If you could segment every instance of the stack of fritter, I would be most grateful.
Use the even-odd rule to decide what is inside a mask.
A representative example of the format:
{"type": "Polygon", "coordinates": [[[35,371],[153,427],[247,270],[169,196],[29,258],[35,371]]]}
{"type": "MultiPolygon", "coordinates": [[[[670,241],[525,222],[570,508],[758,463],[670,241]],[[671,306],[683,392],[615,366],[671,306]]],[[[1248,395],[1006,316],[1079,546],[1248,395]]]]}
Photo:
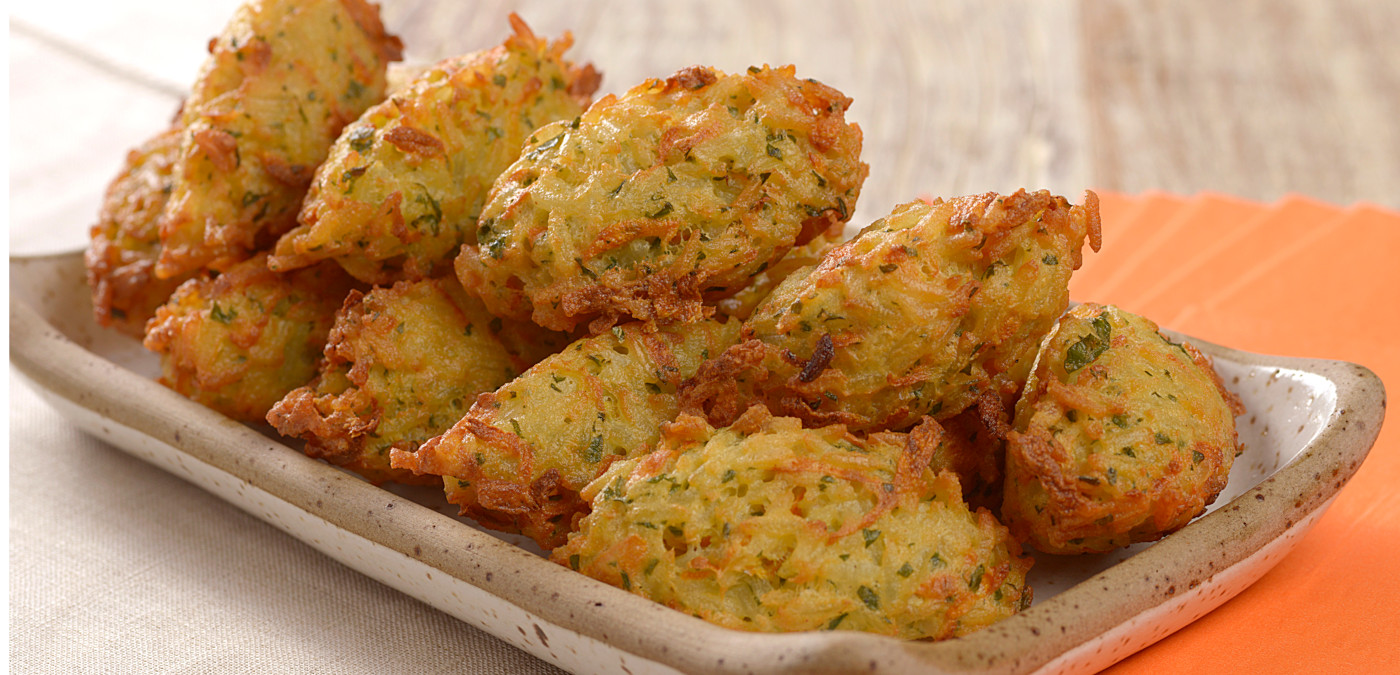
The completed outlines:
{"type": "Polygon", "coordinates": [[[512,34],[500,47],[439,62],[388,94],[386,68],[402,49],[364,0],[271,0],[246,4],[211,46],[211,57],[172,128],[133,152],[109,191],[87,257],[98,322],[140,335],[162,357],[162,382],[206,406],[305,441],[305,452],[377,482],[443,483],[447,499],[482,525],[531,537],[560,564],[719,624],[744,630],[861,630],[912,639],[963,636],[1031,605],[1023,544],[1050,553],[1100,551],[1165,535],[1197,516],[1222,488],[1236,450],[1233,419],[1240,409],[1198,350],[1166,340],[1148,320],[1091,304],[1067,311],[1069,282],[1086,240],[1099,249],[1098,199],[1089,192],[1079,206],[1043,191],[909,202],[841,243],[866,177],[860,128],[844,119],[850,98],[785,66],[728,74],[698,65],[589,104],[600,75],[563,59],[571,37],[548,43],[512,15],[512,34]]]}
{"type": "Polygon", "coordinates": [[[386,32],[375,6],[360,0],[272,1],[246,3],[210,46],[210,56],[173,127],[134,152],[110,189],[86,259],[98,322],[145,336],[145,345],[162,355],[164,384],[238,420],[268,419],[282,432],[308,439],[307,451],[380,480],[414,478],[389,468],[389,448],[413,448],[454,424],[479,393],[492,391],[568,341],[550,330],[495,317],[451,276],[453,256],[475,233],[477,214],[495,177],[519,156],[522,142],[540,125],[582,114],[599,79],[590,66],[577,67],[562,58],[571,38],[552,43],[534,36],[519,17],[512,17],[513,35],[496,48],[444,61],[419,73],[386,99],[389,63],[400,58],[402,43],[386,32]]]}

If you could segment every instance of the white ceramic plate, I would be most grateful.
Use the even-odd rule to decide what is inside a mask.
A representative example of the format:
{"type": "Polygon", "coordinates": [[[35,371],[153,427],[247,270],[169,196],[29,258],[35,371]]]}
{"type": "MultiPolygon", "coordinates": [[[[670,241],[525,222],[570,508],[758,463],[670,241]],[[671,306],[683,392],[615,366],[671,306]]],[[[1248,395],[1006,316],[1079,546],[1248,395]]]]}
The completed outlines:
{"type": "Polygon", "coordinates": [[[1019,615],[967,637],[937,643],[907,642],[852,632],[753,634],[720,628],[553,565],[514,539],[494,536],[453,515],[436,490],[384,491],[291,449],[268,435],[226,419],[152,382],[157,363],[135,340],[98,328],[93,322],[80,254],[11,259],[11,360],[56,409],[82,429],[158,466],[183,477],[354,568],[562,667],[579,672],[970,672],[974,673],[1091,672],[1112,664],[1212,610],[1259,578],[1296,544],[1362,462],[1380,430],[1385,391],[1374,374],[1357,364],[1255,355],[1192,340],[1213,358],[1227,386],[1241,397],[1249,411],[1237,421],[1244,452],[1236,461],[1229,486],[1207,514],[1168,538],[1107,555],[1058,558],[1038,555],[1030,580],[1037,602],[1019,615]]]}

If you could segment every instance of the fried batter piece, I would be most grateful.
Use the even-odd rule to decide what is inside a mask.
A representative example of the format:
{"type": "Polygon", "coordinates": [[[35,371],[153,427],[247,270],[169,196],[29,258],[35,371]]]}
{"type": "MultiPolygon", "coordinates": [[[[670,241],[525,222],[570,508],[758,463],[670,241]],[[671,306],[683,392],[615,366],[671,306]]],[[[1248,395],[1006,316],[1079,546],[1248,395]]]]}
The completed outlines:
{"type": "Polygon", "coordinates": [[[1102,552],[1137,542],[1152,541],[1180,528],[1204,510],[1225,486],[1235,456],[1239,453],[1234,417],[1245,412],[1238,398],[1224,388],[1209,359],[1191,345],[1171,342],[1151,321],[1115,308],[1086,304],[1069,311],[1045,340],[1020,402],[1007,446],[1004,517],[1015,536],[1042,551],[1053,553],[1102,552]]]}
{"type": "Polygon", "coordinates": [[[143,337],[146,323],[169,298],[178,286],[193,275],[187,274],[161,280],[154,275],[154,267],[160,252],[159,220],[172,188],[172,174],[182,137],[181,128],[172,127],[128,153],[123,169],[107,188],[97,224],[91,227],[89,247],[85,253],[85,263],[97,323],[136,337],[143,337]]]}
{"type": "Polygon", "coordinates": [[[644,454],[658,437],[660,425],[673,419],[678,411],[674,392],[680,381],[693,374],[701,361],[733,343],[738,331],[738,324],[709,321],[683,327],[671,326],[652,331],[640,323],[621,324],[597,336],[576,341],[561,352],[547,358],[495,392],[481,395],[466,416],[446,433],[425,443],[416,453],[392,451],[392,467],[442,476],[449,501],[485,526],[529,535],[547,550],[562,543],[576,517],[587,508],[577,493],[615,460],[644,454]]]}
{"type": "Polygon", "coordinates": [[[280,239],[270,265],[280,271],[332,258],[359,280],[380,285],[447,272],[462,243],[475,242],[476,221],[492,183],[520,154],[523,142],[540,124],[577,117],[587,106],[600,78],[590,65],[577,67],[562,58],[572,40],[569,35],[552,44],[535,36],[517,15],[510,15],[514,35],[494,49],[444,60],[346,127],[315,176],[299,218],[301,224],[280,239]]]}
{"type": "Polygon", "coordinates": [[[337,308],[351,288],[352,280],[334,265],[324,265],[281,276],[267,269],[265,253],[233,266],[215,278],[195,278],[184,283],[150,321],[144,345],[161,356],[161,383],[200,403],[239,421],[263,422],[270,408],[290,391],[312,380],[337,308]]]}
{"type": "Polygon", "coordinates": [[[717,314],[742,321],[747,320],[757,306],[764,300],[787,278],[794,275],[805,275],[831,250],[843,241],[844,224],[837,222],[828,230],[820,234],[805,245],[794,248],[778,261],[753,277],[748,285],[730,297],[719,299],[714,302],[717,314]]]}
{"type": "Polygon", "coordinates": [[[944,431],[943,441],[935,451],[931,466],[955,472],[963,489],[963,499],[973,508],[984,508],[996,512],[1002,503],[1006,436],[1010,429],[1006,415],[998,409],[992,419],[986,419],[983,408],[971,407],[955,416],[944,420],[940,423],[944,431]]]}
{"type": "Polygon", "coordinates": [[[681,390],[684,407],[706,413],[713,424],[726,425],[752,403],[762,402],[775,412],[800,418],[814,425],[842,423],[853,430],[904,429],[926,415],[945,420],[976,404],[990,413],[1009,404],[1027,376],[1038,342],[1068,305],[1067,279],[1080,262],[1085,237],[1098,250],[1098,198],[1090,191],[1081,207],[1043,191],[1006,195],[991,194],[904,204],[825,256],[807,275],[788,277],[745,322],[740,343],[706,366],[681,390]]]}
{"type": "Polygon", "coordinates": [[[238,9],[225,31],[209,43],[210,56],[184,105],[179,124],[185,128],[171,195],[160,224],[163,248],[155,271],[159,278],[169,278],[205,267],[222,270],[268,245],[292,226],[316,166],[320,165],[343,127],[384,96],[386,63],[400,59],[401,42],[383,29],[377,6],[362,0],[250,0],[238,9]]]}
{"type": "Polygon", "coordinates": [[[861,132],[843,118],[851,99],[813,80],[797,80],[794,68],[751,68],[743,75],[726,75],[710,68],[692,67],[663,80],[651,80],[618,97],[603,97],[577,120],[546,126],[531,137],[520,159],[496,181],[481,216],[476,245],[465,247],[455,266],[465,286],[481,293],[491,311],[567,332],[584,323],[595,334],[623,319],[694,322],[712,312],[702,302],[731,295],[789,251],[850,217],[868,168],[860,160],[861,132]]]}
{"type": "Polygon", "coordinates": [[[489,314],[479,300],[466,294],[454,278],[399,282],[391,288],[377,288],[366,294],[351,292],[331,329],[317,381],[288,393],[269,413],[266,420],[283,435],[305,438],[307,454],[355,471],[374,483],[389,481],[430,484],[440,482],[437,477],[423,477],[389,467],[390,448],[411,452],[458,421],[479,394],[492,391],[516,377],[536,361],[564,346],[563,336],[531,325],[506,327],[505,322],[489,314]]]}
{"type": "Polygon", "coordinates": [[[962,501],[956,476],[929,468],[940,435],[936,424],[917,427],[913,434],[878,433],[862,438],[837,425],[803,430],[800,419],[771,417],[762,406],[754,406],[727,429],[715,430],[698,417],[684,415],[665,428],[655,453],[616,464],[583,491],[593,508],[566,544],[553,552],[553,560],[608,583],[728,628],[755,631],[855,630],[915,639],[963,636],[1029,607],[1033,595],[1024,578],[1033,562],[987,510],[971,511],[962,501]]]}

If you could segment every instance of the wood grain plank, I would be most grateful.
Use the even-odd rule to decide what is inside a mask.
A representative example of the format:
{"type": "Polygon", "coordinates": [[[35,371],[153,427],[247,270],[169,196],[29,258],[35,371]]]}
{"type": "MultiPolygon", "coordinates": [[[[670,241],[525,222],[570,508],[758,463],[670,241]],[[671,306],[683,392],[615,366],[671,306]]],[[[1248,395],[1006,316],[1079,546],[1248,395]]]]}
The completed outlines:
{"type": "Polygon", "coordinates": [[[560,4],[529,0],[464,3],[402,0],[385,3],[386,22],[401,34],[412,58],[432,60],[498,43],[506,33],[506,15],[515,10],[541,35],[556,36],[569,29],[575,36],[574,59],[592,61],[604,74],[602,93],[620,93],[646,79],[665,76],[686,65],[707,64],[732,72],[757,64],[795,64],[799,76],[816,78],[842,91],[855,101],[847,117],[864,131],[864,159],[872,168],[853,222],[863,225],[888,213],[897,204],[925,195],[941,196],[1042,187],[1075,196],[1089,184],[1089,160],[1078,52],[1076,5],[1064,0],[987,5],[969,0],[943,3],[896,2],[878,3],[786,0],[758,3],[735,0],[666,4],[664,10],[642,0],[600,0],[560,4]]]}
{"type": "Polygon", "coordinates": [[[1400,27],[1400,3],[1349,1],[1329,3],[1251,1],[1224,3],[1211,0],[1128,2],[1121,0],[1087,0],[1083,4],[1084,68],[1095,183],[1109,188],[1131,192],[1158,189],[1182,193],[1212,190],[1270,202],[1293,190],[1343,204],[1362,199],[1400,207],[1400,193],[1389,187],[1400,183],[1400,69],[1400,45],[1392,37],[1400,27]]]}
{"type": "Polygon", "coordinates": [[[223,27],[238,5],[240,0],[141,0],[126,2],[92,2],[88,0],[52,0],[44,2],[9,3],[11,30],[42,41],[102,66],[109,75],[138,80],[179,97],[189,88],[206,56],[206,43],[223,27]]]}

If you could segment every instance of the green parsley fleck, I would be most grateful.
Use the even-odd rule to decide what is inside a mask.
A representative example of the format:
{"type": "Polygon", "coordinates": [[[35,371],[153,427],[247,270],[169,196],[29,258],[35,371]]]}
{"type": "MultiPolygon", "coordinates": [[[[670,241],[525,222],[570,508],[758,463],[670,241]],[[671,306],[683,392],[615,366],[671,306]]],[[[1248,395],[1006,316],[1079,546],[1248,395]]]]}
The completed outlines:
{"type": "Polygon", "coordinates": [[[969,579],[969,590],[975,590],[979,588],[982,582],[985,572],[985,565],[979,564],[969,579]]]}
{"type": "Polygon", "coordinates": [[[602,455],[602,447],[604,439],[602,435],[597,435],[591,440],[589,445],[585,452],[585,461],[591,464],[601,461],[602,455]]]}
{"type": "Polygon", "coordinates": [[[1093,332],[1084,336],[1067,350],[1064,363],[1065,371],[1070,372],[1077,371],[1095,360],[1108,349],[1111,336],[1111,324],[1105,316],[1098,316],[1091,323],[1093,332]]]}
{"type": "Polygon", "coordinates": [[[872,610],[878,611],[880,606],[879,597],[875,592],[866,586],[862,585],[857,589],[857,594],[867,607],[872,610]]]}
{"type": "Polygon", "coordinates": [[[213,303],[210,312],[210,318],[220,323],[227,325],[231,323],[236,318],[237,314],[236,310],[232,309],[224,310],[218,303],[213,303]]]}

